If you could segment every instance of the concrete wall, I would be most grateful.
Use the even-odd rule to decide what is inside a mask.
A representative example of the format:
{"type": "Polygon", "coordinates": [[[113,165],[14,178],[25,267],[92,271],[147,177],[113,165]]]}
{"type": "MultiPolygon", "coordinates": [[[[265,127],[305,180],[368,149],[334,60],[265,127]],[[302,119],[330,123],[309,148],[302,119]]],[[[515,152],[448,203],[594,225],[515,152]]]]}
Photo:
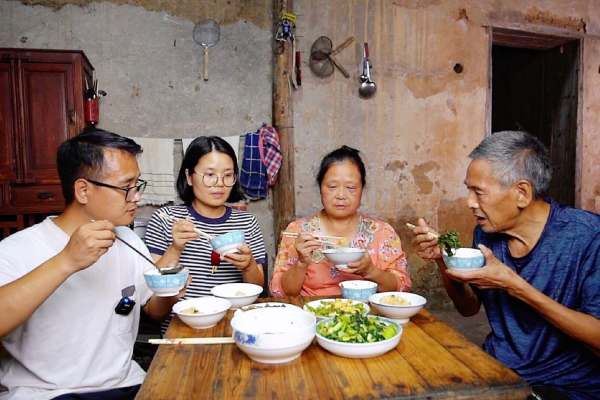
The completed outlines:
{"type": "MultiPolygon", "coordinates": [[[[272,104],[272,1],[161,1],[101,2],[79,1],[34,1],[24,2],[0,0],[0,47],[13,47],[55,49],[82,49],[95,68],[100,88],[109,93],[102,99],[100,127],[130,136],[171,138],[194,137],[202,135],[229,136],[255,130],[264,122],[270,123],[272,104]],[[201,79],[202,49],[192,38],[194,23],[205,18],[212,18],[221,23],[220,42],[209,50],[209,81],[201,79]]],[[[267,200],[250,204],[250,210],[258,216],[263,229],[270,254],[274,254],[272,212],[267,200]]]]}
{"type": "Polygon", "coordinates": [[[466,243],[470,243],[474,221],[465,205],[466,191],[462,183],[468,162],[467,154],[486,134],[490,39],[486,25],[558,34],[579,35],[585,38],[578,168],[579,178],[578,205],[600,213],[600,164],[596,161],[600,155],[600,99],[598,67],[600,60],[598,37],[600,33],[600,3],[593,1],[528,1],[392,0],[330,1],[304,0],[295,2],[297,12],[302,16],[299,46],[307,60],[312,42],[320,35],[330,36],[335,46],[353,35],[358,42],[336,57],[352,74],[347,80],[338,72],[326,79],[317,78],[306,67],[302,90],[295,94],[294,117],[296,152],[296,184],[297,214],[306,215],[321,207],[314,177],[319,160],[325,153],[343,144],[360,148],[368,165],[368,187],[363,199],[363,211],[383,217],[395,227],[409,253],[409,261],[416,291],[424,293],[434,305],[448,304],[435,267],[418,259],[409,249],[410,235],[403,223],[423,216],[439,229],[459,229],[466,243]],[[358,79],[361,56],[360,44],[365,40],[369,43],[378,91],[374,99],[364,100],[358,97],[358,79]],[[464,68],[458,75],[453,68],[459,62],[464,68]]]}
{"type": "MultiPolygon", "coordinates": [[[[595,161],[600,157],[600,74],[600,3],[590,0],[477,0],[295,0],[295,10],[299,15],[297,47],[303,52],[303,85],[294,95],[296,206],[298,216],[307,215],[321,207],[314,176],[320,159],[327,152],[345,143],[361,149],[368,167],[368,184],[363,201],[363,210],[386,219],[397,229],[407,249],[416,291],[424,293],[434,306],[448,303],[435,268],[412,255],[404,222],[423,216],[439,229],[458,228],[467,244],[474,224],[465,205],[464,173],[468,162],[466,155],[486,135],[490,38],[486,26],[506,27],[540,32],[584,37],[578,168],[578,204],[587,209],[600,212],[600,164],[595,161]],[[319,35],[328,35],[336,45],[353,35],[357,41],[336,57],[350,71],[351,79],[346,79],[338,72],[326,79],[315,78],[306,65],[311,44],[319,35]],[[362,41],[369,41],[378,91],[374,99],[362,100],[357,94],[362,41]],[[452,68],[459,62],[464,70],[459,74],[452,68]]],[[[101,87],[110,93],[102,107],[102,126],[134,135],[158,137],[179,137],[200,134],[234,135],[271,119],[272,0],[163,1],[159,0],[95,2],[84,0],[46,0],[12,1],[0,0],[0,46],[55,48],[82,48],[97,69],[101,87]],[[193,23],[208,16],[222,22],[221,42],[210,53],[210,82],[199,79],[200,51],[191,38],[193,23]]],[[[259,214],[271,253],[275,254],[271,211],[266,201],[253,204],[253,210],[259,214]]]]}

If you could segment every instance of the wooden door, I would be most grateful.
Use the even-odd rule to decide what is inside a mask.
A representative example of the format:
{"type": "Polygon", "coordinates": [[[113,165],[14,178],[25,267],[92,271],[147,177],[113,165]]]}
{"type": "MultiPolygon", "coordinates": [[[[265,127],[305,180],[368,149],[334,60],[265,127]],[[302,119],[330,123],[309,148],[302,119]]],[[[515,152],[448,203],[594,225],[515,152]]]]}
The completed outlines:
{"type": "Polygon", "coordinates": [[[16,180],[17,174],[15,151],[16,129],[15,123],[16,123],[15,113],[16,99],[14,89],[15,76],[13,67],[14,60],[0,61],[0,183],[16,180]]]}
{"type": "Polygon", "coordinates": [[[59,183],[55,160],[57,147],[70,136],[74,135],[76,117],[74,105],[73,70],[73,63],[42,63],[22,61],[20,70],[21,76],[22,104],[24,117],[22,155],[23,163],[22,183],[59,183]]]}

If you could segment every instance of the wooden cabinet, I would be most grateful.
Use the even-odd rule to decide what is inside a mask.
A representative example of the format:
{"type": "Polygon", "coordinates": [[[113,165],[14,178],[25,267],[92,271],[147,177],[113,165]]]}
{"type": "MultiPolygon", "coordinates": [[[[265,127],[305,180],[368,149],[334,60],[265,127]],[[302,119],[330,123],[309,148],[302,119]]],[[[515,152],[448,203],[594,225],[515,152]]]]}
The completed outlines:
{"type": "Polygon", "coordinates": [[[22,49],[0,49],[0,215],[19,216],[38,213],[42,214],[60,212],[64,206],[55,160],[57,146],[66,139],[77,135],[85,126],[83,107],[84,101],[85,79],[91,82],[93,68],[83,52],[22,49]]]}

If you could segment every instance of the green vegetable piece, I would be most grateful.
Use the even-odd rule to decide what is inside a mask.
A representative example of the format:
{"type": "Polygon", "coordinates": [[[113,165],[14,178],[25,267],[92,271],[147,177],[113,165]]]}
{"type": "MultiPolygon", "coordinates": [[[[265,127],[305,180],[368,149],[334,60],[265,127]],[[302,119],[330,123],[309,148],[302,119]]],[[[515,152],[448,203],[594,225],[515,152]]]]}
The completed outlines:
{"type": "Polygon", "coordinates": [[[438,243],[446,252],[449,257],[454,255],[453,249],[462,247],[459,239],[459,235],[457,231],[453,230],[449,230],[444,234],[440,235],[438,239],[438,243]]]}

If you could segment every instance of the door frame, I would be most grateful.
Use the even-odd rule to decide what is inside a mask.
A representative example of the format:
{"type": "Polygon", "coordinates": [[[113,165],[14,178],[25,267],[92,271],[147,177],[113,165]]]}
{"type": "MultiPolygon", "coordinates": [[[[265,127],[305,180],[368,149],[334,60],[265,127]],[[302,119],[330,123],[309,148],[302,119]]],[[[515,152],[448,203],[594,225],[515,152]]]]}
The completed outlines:
{"type": "Polygon", "coordinates": [[[575,207],[581,208],[582,154],[583,99],[584,43],[584,35],[571,32],[557,31],[551,28],[546,32],[539,29],[529,29],[525,27],[506,27],[490,25],[485,27],[488,38],[487,89],[486,87],[485,116],[485,138],[491,135],[492,105],[492,48],[494,44],[501,44],[507,46],[522,48],[545,49],[552,48],[568,42],[577,40],[579,45],[579,66],[577,76],[578,81],[576,134],[575,175],[575,207]]]}

